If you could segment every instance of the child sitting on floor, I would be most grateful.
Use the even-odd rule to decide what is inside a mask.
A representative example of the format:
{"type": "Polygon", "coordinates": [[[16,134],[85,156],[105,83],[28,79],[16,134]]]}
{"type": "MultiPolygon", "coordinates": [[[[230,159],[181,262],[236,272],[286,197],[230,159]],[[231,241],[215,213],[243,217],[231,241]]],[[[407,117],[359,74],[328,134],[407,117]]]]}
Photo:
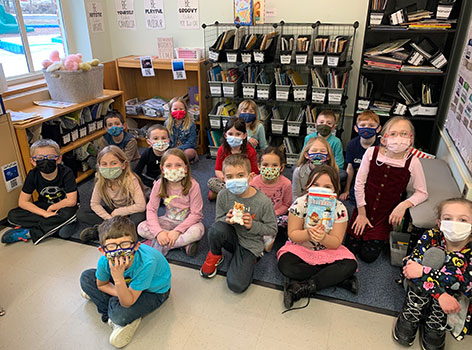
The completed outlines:
{"type": "Polygon", "coordinates": [[[245,100],[240,103],[238,107],[237,116],[243,119],[246,123],[247,137],[248,141],[255,149],[260,150],[264,150],[267,146],[267,141],[265,136],[265,132],[263,124],[260,121],[258,117],[258,108],[256,104],[253,100],[245,100]]]}
{"type": "Polygon", "coordinates": [[[184,247],[187,255],[192,257],[196,255],[199,242],[205,231],[202,222],[203,217],[202,213],[203,203],[199,183],[191,177],[189,162],[183,151],[176,149],[170,149],[164,153],[161,164],[162,176],[155,184],[151,193],[146,212],[147,220],[138,225],[138,234],[144,238],[151,240],[148,243],[166,256],[170,249],[184,247]],[[161,198],[166,208],[166,213],[163,217],[157,215],[161,198]]]}

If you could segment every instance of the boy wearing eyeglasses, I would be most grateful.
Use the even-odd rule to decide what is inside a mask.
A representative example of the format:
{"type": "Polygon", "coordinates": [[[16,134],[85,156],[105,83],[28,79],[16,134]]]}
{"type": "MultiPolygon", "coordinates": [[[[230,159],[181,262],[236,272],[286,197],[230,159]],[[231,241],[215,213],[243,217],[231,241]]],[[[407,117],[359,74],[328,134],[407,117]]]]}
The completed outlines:
{"type": "Polygon", "coordinates": [[[109,339],[110,344],[118,348],[126,346],[131,340],[143,316],[156,309],[166,301],[170,293],[171,281],[171,272],[168,262],[161,253],[147,245],[142,245],[138,240],[135,224],[127,217],[117,216],[103,222],[98,228],[100,245],[99,250],[103,255],[99,259],[97,269],[90,269],[83,272],[80,279],[82,291],[82,296],[94,302],[101,316],[103,322],[108,322],[113,329],[109,339]]]}
{"type": "Polygon", "coordinates": [[[45,238],[53,234],[62,227],[76,220],[76,215],[78,199],[77,188],[75,177],[71,169],[61,163],[62,159],[59,146],[54,140],[42,139],[37,141],[30,147],[31,163],[34,167],[27,175],[18,200],[18,208],[12,209],[8,215],[8,222],[15,227],[6,230],[1,239],[2,243],[10,243],[32,239],[33,243],[37,244],[45,238]],[[38,194],[38,201],[32,202],[32,195],[35,190],[38,194]]]}

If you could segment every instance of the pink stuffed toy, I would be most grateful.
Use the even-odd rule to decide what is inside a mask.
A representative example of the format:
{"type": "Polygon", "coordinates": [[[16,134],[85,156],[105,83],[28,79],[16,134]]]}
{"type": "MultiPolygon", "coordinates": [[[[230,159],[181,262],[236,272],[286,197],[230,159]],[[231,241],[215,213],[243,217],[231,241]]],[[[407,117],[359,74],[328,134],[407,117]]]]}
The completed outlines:
{"type": "Polygon", "coordinates": [[[49,56],[49,59],[43,60],[42,63],[43,68],[47,68],[55,62],[61,61],[59,53],[57,50],[55,50],[51,52],[49,56]]]}
{"type": "Polygon", "coordinates": [[[69,71],[76,71],[79,69],[79,65],[82,61],[82,56],[79,52],[79,54],[71,54],[65,58],[64,63],[64,67],[69,71]]]}

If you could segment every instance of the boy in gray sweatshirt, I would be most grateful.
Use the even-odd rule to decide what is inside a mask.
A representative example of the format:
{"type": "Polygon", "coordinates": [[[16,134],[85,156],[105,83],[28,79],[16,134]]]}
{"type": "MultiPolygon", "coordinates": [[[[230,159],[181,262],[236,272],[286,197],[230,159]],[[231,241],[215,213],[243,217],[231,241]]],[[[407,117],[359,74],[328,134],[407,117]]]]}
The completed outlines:
{"type": "Polygon", "coordinates": [[[251,171],[250,161],[244,154],[234,154],[227,157],[223,163],[223,170],[226,188],[218,194],[216,205],[216,214],[215,221],[208,231],[210,250],[200,270],[200,276],[210,279],[216,275],[218,265],[223,261],[222,247],[233,254],[227,274],[227,285],[234,293],[242,293],[247,289],[252,281],[255,264],[263,254],[264,248],[264,236],[275,236],[277,232],[277,221],[274,209],[271,201],[264,193],[249,185],[254,175],[251,171]]]}

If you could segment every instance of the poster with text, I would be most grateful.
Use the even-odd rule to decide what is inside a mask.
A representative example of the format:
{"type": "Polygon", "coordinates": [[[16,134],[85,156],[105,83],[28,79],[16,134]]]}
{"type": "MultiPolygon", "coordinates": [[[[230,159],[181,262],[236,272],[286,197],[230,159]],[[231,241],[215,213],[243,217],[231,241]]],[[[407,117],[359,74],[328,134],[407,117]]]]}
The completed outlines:
{"type": "Polygon", "coordinates": [[[472,21],[465,39],[466,45],[461,60],[457,75],[454,89],[447,114],[445,128],[447,131],[470,174],[472,175],[472,21]]]}
{"type": "Polygon", "coordinates": [[[95,2],[91,2],[87,3],[87,14],[89,25],[89,30],[93,33],[104,32],[104,15],[103,11],[102,4],[101,2],[93,1],[95,2]]]}
{"type": "Polygon", "coordinates": [[[117,17],[118,28],[124,30],[136,30],[136,22],[134,8],[134,0],[115,0],[115,4],[117,17]]]}
{"type": "Polygon", "coordinates": [[[147,29],[164,29],[165,27],[164,9],[163,4],[163,0],[144,0],[144,10],[146,26],[147,29]]]}
{"type": "Polygon", "coordinates": [[[178,0],[178,16],[179,24],[180,28],[185,29],[200,29],[199,21],[198,0],[178,0]]]}

